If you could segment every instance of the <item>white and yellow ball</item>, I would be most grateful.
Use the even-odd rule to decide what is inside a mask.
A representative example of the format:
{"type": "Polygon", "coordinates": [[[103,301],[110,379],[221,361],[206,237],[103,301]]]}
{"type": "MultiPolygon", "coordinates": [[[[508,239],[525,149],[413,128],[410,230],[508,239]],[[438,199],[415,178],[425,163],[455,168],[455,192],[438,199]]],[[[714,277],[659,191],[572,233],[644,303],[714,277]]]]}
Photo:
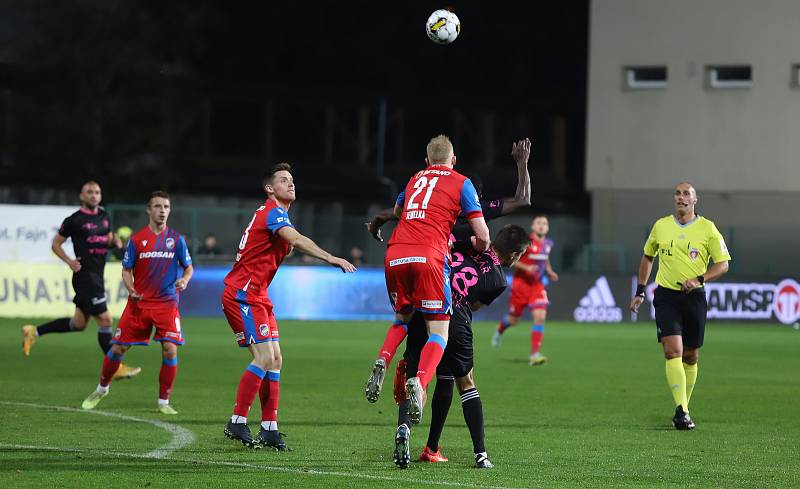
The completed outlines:
{"type": "Polygon", "coordinates": [[[430,39],[437,44],[449,44],[456,40],[460,32],[460,22],[458,18],[454,13],[444,9],[440,9],[433,12],[429,17],[426,23],[426,31],[430,39]]]}

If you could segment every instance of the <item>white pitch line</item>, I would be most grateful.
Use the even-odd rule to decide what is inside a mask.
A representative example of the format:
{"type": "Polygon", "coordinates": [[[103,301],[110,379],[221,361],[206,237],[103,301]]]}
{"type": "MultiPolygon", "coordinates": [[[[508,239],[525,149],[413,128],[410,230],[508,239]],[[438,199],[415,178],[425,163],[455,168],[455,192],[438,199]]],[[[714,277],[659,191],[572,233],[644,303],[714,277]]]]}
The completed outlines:
{"type": "Polygon", "coordinates": [[[176,425],[156,420],[144,419],[110,412],[102,411],[86,410],[68,407],[19,402],[0,401],[0,404],[11,405],[41,409],[49,409],[66,412],[72,412],[90,414],[115,418],[124,420],[149,424],[165,430],[172,435],[171,440],[166,444],[145,454],[144,457],[149,458],[161,459],[170,455],[175,451],[184,447],[190,444],[194,441],[195,437],[192,431],[176,425]]]}
{"type": "MultiPolygon", "coordinates": [[[[170,443],[145,454],[138,454],[112,451],[54,447],[48,446],[25,445],[0,443],[0,448],[27,450],[60,451],[65,452],[99,452],[105,455],[124,458],[159,459],[167,458],[172,452],[187,445],[195,438],[192,432],[183,428],[163,422],[138,418],[107,412],[86,410],[67,407],[16,402],[0,401],[0,404],[52,409],[61,411],[93,414],[107,416],[125,420],[146,423],[172,431],[166,426],[187,432],[191,439],[184,445],[177,446],[175,434],[170,443]],[[177,448],[167,449],[172,446],[177,448]]],[[[523,487],[514,487],[444,481],[440,480],[410,479],[398,477],[343,472],[261,465],[251,463],[218,461],[169,457],[169,460],[178,462],[255,469],[271,472],[278,472],[314,476],[334,476],[347,478],[435,485],[442,486],[481,489],[528,489],[523,487]]]]}

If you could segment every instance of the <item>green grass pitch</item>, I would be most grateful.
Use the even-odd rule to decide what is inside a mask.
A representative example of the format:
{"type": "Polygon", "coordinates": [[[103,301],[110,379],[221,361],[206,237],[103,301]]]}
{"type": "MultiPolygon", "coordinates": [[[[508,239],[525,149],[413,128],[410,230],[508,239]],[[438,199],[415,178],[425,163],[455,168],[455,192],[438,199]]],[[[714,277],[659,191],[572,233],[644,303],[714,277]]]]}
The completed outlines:
{"type": "MultiPolygon", "coordinates": [[[[306,488],[382,487],[561,488],[657,487],[670,488],[709,487],[800,487],[800,333],[786,326],[709,324],[701,357],[698,383],[690,408],[698,429],[679,433],[670,426],[673,405],[664,377],[664,366],[652,324],[616,325],[548,323],[543,349],[551,361],[542,367],[527,367],[528,327],[509,329],[499,350],[488,345],[494,324],[476,323],[476,382],[484,404],[487,448],[496,469],[480,471],[472,468],[471,444],[456,394],[441,443],[450,462],[435,465],[416,463],[401,472],[391,462],[396,414],[389,377],[379,403],[367,404],[362,389],[388,323],[282,321],[281,331],[283,355],[280,426],[294,452],[250,451],[223,437],[222,429],[231,409],[238,380],[249,359],[236,345],[224,320],[185,318],[184,328],[189,343],[180,350],[179,370],[172,401],[180,415],[168,418],[154,412],[160,356],[159,346],[134,347],[125,360],[144,369],[138,378],[116,382],[97,410],[108,415],[79,412],[80,401],[96,386],[101,360],[92,324],[85,333],[50,335],[39,339],[28,359],[20,352],[20,320],[0,320],[0,487],[104,488],[112,487],[183,488],[301,487],[306,488]]],[[[429,411],[412,434],[412,458],[417,456],[426,440],[429,411]]],[[[251,427],[260,416],[258,401],[251,412],[251,427]]]]}

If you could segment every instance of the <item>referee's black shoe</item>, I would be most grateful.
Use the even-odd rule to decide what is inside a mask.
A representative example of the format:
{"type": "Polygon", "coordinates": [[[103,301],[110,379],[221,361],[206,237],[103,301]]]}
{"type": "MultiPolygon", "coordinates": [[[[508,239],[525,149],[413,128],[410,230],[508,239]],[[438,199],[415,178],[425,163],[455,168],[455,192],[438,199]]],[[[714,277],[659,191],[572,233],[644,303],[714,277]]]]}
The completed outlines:
{"type": "Polygon", "coordinates": [[[684,411],[681,405],[677,405],[674,416],[672,422],[674,426],[677,430],[691,430],[695,428],[695,424],[689,415],[689,413],[684,411]]]}
{"type": "Polygon", "coordinates": [[[256,449],[262,448],[260,444],[254,440],[247,424],[245,423],[235,423],[228,421],[225,427],[224,432],[225,436],[231,439],[240,441],[245,447],[256,449]]]}
{"type": "Polygon", "coordinates": [[[278,430],[266,430],[262,427],[259,432],[256,442],[262,446],[272,448],[278,451],[292,451],[286,444],[283,439],[284,434],[279,432],[278,430]]]}

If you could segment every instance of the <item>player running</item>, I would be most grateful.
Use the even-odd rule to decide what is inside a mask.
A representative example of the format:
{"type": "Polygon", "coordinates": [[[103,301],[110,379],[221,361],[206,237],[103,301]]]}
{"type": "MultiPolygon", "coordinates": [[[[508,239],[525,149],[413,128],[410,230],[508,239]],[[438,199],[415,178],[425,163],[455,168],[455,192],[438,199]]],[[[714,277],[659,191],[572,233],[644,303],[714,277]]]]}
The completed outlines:
{"type": "Polygon", "coordinates": [[[457,217],[463,213],[475,235],[472,240],[474,248],[482,252],[489,248],[489,233],[474,186],[469,179],[453,170],[456,160],[450,140],[444,134],[433,138],[427,145],[427,168],[416,173],[409,181],[404,191],[398,198],[393,211],[400,221],[389,242],[384,264],[387,289],[396,314],[394,325],[387,334],[386,340],[380,351],[373,370],[385,370],[398,346],[406,336],[408,322],[414,311],[422,312],[430,338],[422,350],[417,376],[407,379],[406,388],[410,402],[409,413],[412,423],[419,423],[426,399],[425,391],[441,358],[447,343],[449,319],[452,311],[450,286],[448,278],[450,273],[449,236],[457,217]]]}
{"type": "MultiPolygon", "coordinates": [[[[112,331],[112,318],[108,311],[104,281],[104,269],[109,248],[122,248],[122,242],[112,234],[109,215],[100,205],[102,198],[101,188],[97,182],[89,181],[84,184],[79,195],[82,207],[63,221],[52,243],[52,250],[73,272],[72,284],[75,294],[73,301],[77,307],[72,318],[59,318],[39,326],[27,325],[22,326],[22,349],[25,356],[29,356],[32,347],[39,336],[52,333],[79,332],[85,330],[90,318],[94,317],[98,325],[98,344],[105,355],[111,347],[112,331]],[[73,248],[76,258],[72,260],[61,247],[68,238],[72,238],[73,248]]],[[[120,364],[118,372],[114,373],[114,378],[128,378],[140,373],[141,369],[120,364]]]]}
{"type": "Polygon", "coordinates": [[[179,413],[168,403],[177,372],[177,347],[184,344],[178,307],[179,292],[185,290],[193,274],[192,260],[185,240],[177,231],[167,227],[167,220],[171,211],[170,196],[164,191],[155,191],[150,196],[147,209],[150,223],[131,237],[123,259],[123,281],[129,293],[127,304],[115,332],[111,348],[104,359],[98,386],[82,403],[82,409],[93,409],[108,393],[113,374],[118,367],[125,353],[134,345],[148,346],[153,327],[157,330],[153,339],[162,344],[162,364],[159,377],[159,395],[156,408],[163,414],[174,415],[179,413]],[[178,275],[180,266],[183,275],[178,275]]]}
{"type": "Polygon", "coordinates": [[[531,329],[531,352],[528,365],[534,366],[543,365],[548,358],[541,354],[540,349],[544,333],[544,326],[549,302],[545,288],[548,282],[558,280],[558,276],[553,270],[548,258],[553,246],[553,241],[546,237],[550,226],[546,215],[536,215],[533,220],[531,226],[531,243],[526,252],[512,268],[514,269],[508,313],[500,322],[492,338],[492,345],[496,347],[500,346],[502,334],[509,328],[517,323],[527,307],[531,309],[534,324],[531,329]]]}
{"type": "Polygon", "coordinates": [[[355,267],[346,260],[332,255],[298,232],[289,219],[288,209],[297,196],[289,163],[279,163],[271,168],[262,178],[262,186],[267,195],[266,201],[255,212],[240,241],[234,265],[224,280],[225,286],[222,299],[224,313],[240,347],[247,347],[253,358],[241,377],[238,388],[233,413],[224,430],[226,436],[240,441],[249,448],[271,447],[280,451],[289,450],[278,430],[277,417],[280,387],[280,371],[282,364],[278,326],[268,294],[268,288],[285,256],[293,248],[340,268],[345,273],[355,272],[355,267]],[[247,416],[257,394],[259,395],[262,409],[262,421],[258,437],[254,440],[247,424],[247,416]]]}
{"type": "MultiPolygon", "coordinates": [[[[518,178],[516,190],[514,197],[494,200],[480,200],[484,218],[487,222],[498,217],[510,214],[517,210],[531,205],[531,184],[528,169],[528,162],[531,150],[531,142],[528,138],[512,143],[511,154],[517,166],[518,178]]],[[[407,330],[403,324],[393,324],[387,333],[385,341],[373,366],[373,370],[367,382],[365,390],[367,400],[374,403],[378,400],[382,387],[387,367],[405,337],[407,330]]],[[[366,224],[368,231],[378,241],[383,241],[380,232],[381,226],[389,221],[398,220],[394,213],[394,209],[390,208],[383,211],[366,224]]],[[[458,218],[455,229],[462,229],[465,236],[455,238],[468,240],[471,233],[467,220],[463,215],[458,218]]],[[[481,186],[477,185],[479,200],[481,197],[481,186]]],[[[404,196],[404,191],[398,199],[402,200],[404,196]]]]}
{"type": "MultiPolygon", "coordinates": [[[[472,312],[492,303],[506,288],[505,274],[501,266],[512,266],[525,251],[530,241],[524,229],[515,225],[509,225],[499,230],[487,252],[479,253],[470,246],[468,241],[457,241],[453,247],[453,265],[450,278],[453,292],[453,312],[449,324],[449,338],[442,360],[437,369],[437,382],[432,401],[432,415],[428,440],[419,460],[430,462],[446,462],[438,444],[452,399],[453,383],[457,386],[461,397],[463,413],[473,442],[473,450],[476,468],[493,468],[485,447],[482,403],[473,379],[472,312]]],[[[398,363],[395,381],[416,374],[421,351],[427,339],[420,315],[416,313],[409,327],[409,333],[404,360],[398,363]]],[[[410,461],[409,444],[411,425],[408,413],[410,400],[403,399],[403,392],[396,389],[395,396],[399,406],[398,426],[395,436],[394,463],[404,469],[410,461]]],[[[457,226],[454,230],[454,235],[458,236],[457,226]]]]}

